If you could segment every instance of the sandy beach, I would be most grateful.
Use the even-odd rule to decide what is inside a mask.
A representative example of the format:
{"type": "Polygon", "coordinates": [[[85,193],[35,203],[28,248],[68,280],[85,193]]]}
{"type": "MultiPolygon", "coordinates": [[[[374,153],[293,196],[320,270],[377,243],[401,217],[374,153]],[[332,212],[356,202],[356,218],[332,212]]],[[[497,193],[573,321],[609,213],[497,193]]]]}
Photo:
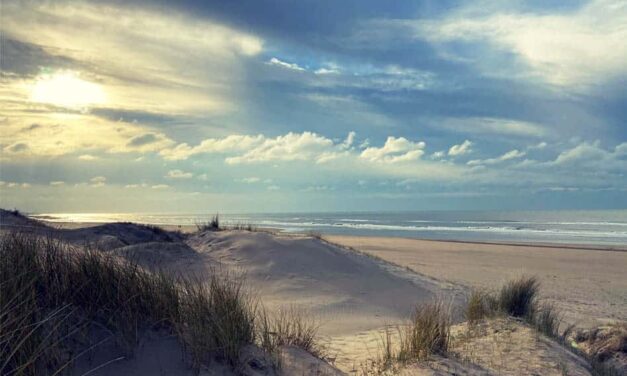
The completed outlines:
{"type": "Polygon", "coordinates": [[[522,274],[535,275],[540,279],[544,297],[558,305],[564,311],[565,321],[582,326],[592,326],[600,322],[627,319],[627,247],[621,250],[586,249],[573,247],[495,244],[374,237],[328,236],[329,241],[359,250],[437,280],[472,288],[491,289],[512,277],[522,274]]]}

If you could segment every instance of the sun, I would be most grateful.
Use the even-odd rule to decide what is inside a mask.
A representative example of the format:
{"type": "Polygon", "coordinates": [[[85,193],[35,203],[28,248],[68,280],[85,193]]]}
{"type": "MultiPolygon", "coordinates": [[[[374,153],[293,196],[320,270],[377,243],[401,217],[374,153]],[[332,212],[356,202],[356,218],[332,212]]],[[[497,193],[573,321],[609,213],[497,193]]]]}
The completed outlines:
{"type": "Polygon", "coordinates": [[[36,80],[31,91],[30,100],[34,102],[49,104],[61,107],[76,109],[84,109],[91,106],[103,104],[106,99],[104,91],[101,85],[81,79],[75,72],[67,71],[41,75],[36,80]]]}

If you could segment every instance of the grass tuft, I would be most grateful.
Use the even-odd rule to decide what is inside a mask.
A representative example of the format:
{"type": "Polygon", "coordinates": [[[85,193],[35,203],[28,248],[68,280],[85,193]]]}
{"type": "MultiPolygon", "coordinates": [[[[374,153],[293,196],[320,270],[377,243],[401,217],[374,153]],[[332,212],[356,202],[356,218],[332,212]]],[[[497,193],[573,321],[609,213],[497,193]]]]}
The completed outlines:
{"type": "Polygon", "coordinates": [[[197,230],[198,232],[209,231],[217,231],[221,230],[219,214],[215,214],[209,221],[205,222],[201,222],[196,224],[197,230]]]}
{"type": "Polygon", "coordinates": [[[281,310],[271,318],[265,311],[260,311],[259,328],[259,342],[261,347],[270,354],[277,354],[281,346],[294,346],[302,349],[319,358],[324,358],[324,348],[319,344],[317,334],[319,326],[315,321],[308,318],[303,312],[294,308],[290,308],[285,310],[281,310]]]}
{"type": "Polygon", "coordinates": [[[535,313],[533,317],[532,324],[538,331],[549,337],[558,339],[562,342],[572,328],[572,327],[567,328],[564,334],[560,334],[559,330],[562,319],[561,315],[553,303],[545,303],[534,309],[535,313]]]}
{"type": "Polygon", "coordinates": [[[420,360],[426,360],[432,355],[445,355],[448,350],[450,335],[451,320],[449,311],[442,301],[437,300],[417,307],[416,308],[411,318],[410,325],[400,330],[400,347],[396,356],[397,360],[404,362],[415,359],[420,360]]]}
{"type": "Polygon", "coordinates": [[[493,316],[498,309],[498,302],[496,298],[488,292],[481,290],[473,290],[467,302],[466,311],[465,309],[464,315],[471,325],[475,324],[484,318],[493,316]]]}
{"type": "Polygon", "coordinates": [[[498,296],[498,301],[499,309],[506,314],[513,317],[524,318],[528,318],[533,317],[540,285],[536,277],[531,277],[524,276],[508,282],[502,287],[498,296]]]}

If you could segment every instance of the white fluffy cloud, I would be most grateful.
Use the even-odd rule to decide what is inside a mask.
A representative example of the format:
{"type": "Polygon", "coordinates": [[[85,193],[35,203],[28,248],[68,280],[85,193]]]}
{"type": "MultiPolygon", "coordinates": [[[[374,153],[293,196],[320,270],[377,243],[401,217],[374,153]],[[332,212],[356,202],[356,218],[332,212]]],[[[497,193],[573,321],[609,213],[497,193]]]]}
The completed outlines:
{"type": "Polygon", "coordinates": [[[389,136],[382,147],[368,147],[361,153],[360,157],[367,160],[375,162],[381,162],[392,163],[412,161],[419,159],[424,153],[425,143],[423,142],[412,142],[403,137],[397,137],[389,136]]]}
{"type": "Polygon", "coordinates": [[[467,154],[472,152],[471,145],[472,147],[472,142],[468,140],[465,140],[462,144],[454,145],[449,149],[448,154],[450,156],[458,156],[467,154]]]}
{"type": "Polygon", "coordinates": [[[252,163],[258,162],[279,161],[310,160],[314,160],[320,162],[329,160],[335,153],[333,141],[329,139],[311,132],[295,133],[290,132],[288,134],[274,138],[266,139],[262,142],[241,155],[227,158],[226,161],[229,164],[252,163]]]}
{"type": "Polygon", "coordinates": [[[254,136],[242,135],[231,135],[221,139],[212,138],[204,140],[198,145],[193,147],[185,143],[180,144],[173,148],[163,149],[160,153],[166,160],[184,160],[195,154],[208,153],[230,153],[249,149],[261,144],[266,138],[261,135],[254,136]]]}

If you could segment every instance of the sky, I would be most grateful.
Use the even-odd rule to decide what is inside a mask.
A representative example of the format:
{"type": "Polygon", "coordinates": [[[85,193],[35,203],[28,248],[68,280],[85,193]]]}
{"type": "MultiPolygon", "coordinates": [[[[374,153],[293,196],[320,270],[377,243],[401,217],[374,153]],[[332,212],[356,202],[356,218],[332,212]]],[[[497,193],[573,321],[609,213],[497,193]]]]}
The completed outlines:
{"type": "Polygon", "coordinates": [[[627,6],[625,0],[469,1],[274,0],[212,1],[3,1],[0,5],[0,206],[34,212],[274,212],[307,211],[612,209],[627,208],[627,6]]]}

